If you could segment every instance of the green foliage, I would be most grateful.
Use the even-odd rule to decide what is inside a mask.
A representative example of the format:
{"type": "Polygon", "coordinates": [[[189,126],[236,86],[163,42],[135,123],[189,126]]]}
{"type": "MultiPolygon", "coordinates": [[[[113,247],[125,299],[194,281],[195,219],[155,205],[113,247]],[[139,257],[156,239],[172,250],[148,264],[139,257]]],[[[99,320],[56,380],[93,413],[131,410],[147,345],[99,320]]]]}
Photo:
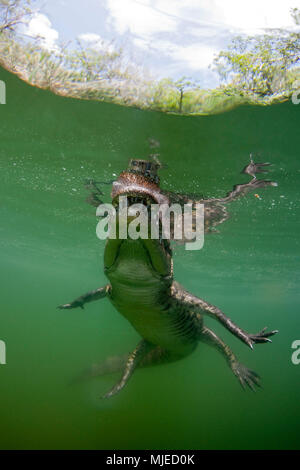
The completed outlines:
{"type": "Polygon", "coordinates": [[[112,79],[124,78],[126,75],[126,69],[122,63],[122,49],[115,50],[112,45],[107,46],[103,43],[97,45],[97,48],[83,48],[79,40],[78,42],[78,49],[72,51],[66,55],[65,60],[66,66],[72,70],[80,80],[87,82],[95,80],[112,79]]]}
{"type": "Polygon", "coordinates": [[[153,84],[152,88],[150,106],[158,110],[162,111],[166,111],[177,112],[179,105],[179,95],[178,90],[175,85],[172,79],[168,78],[165,78],[153,84]]]}
{"type": "MultiPolygon", "coordinates": [[[[291,78],[294,68],[299,67],[300,47],[300,32],[275,29],[270,33],[257,36],[239,36],[234,39],[227,51],[222,51],[214,61],[214,65],[223,83],[228,84],[228,92],[243,96],[251,100],[264,98],[268,99],[279,94],[289,96],[291,89],[291,78]]],[[[299,21],[300,13],[296,8],[291,12],[295,22],[299,21]]]]}

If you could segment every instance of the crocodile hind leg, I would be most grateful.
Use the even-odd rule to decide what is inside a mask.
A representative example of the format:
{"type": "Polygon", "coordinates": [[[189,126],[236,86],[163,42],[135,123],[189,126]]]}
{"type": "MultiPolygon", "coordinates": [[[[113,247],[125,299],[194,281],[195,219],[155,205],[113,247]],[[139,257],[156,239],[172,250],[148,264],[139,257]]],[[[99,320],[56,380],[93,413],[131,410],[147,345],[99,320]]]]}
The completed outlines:
{"type": "Polygon", "coordinates": [[[93,301],[101,299],[107,296],[108,293],[110,289],[110,285],[109,284],[105,286],[89,292],[77,298],[73,301],[69,303],[61,305],[58,306],[59,309],[70,309],[79,307],[84,308],[84,304],[93,301]]]}
{"type": "Polygon", "coordinates": [[[259,375],[242,364],[238,362],[237,358],[231,350],[213,331],[204,326],[200,337],[200,341],[204,342],[209,345],[217,349],[221,352],[235,376],[237,377],[242,387],[245,389],[246,385],[253,391],[255,391],[255,386],[260,387],[260,379],[259,375]]]}
{"type": "MultiPolygon", "coordinates": [[[[124,369],[122,377],[118,383],[107,393],[101,398],[109,398],[122,390],[137,367],[146,367],[176,361],[184,357],[181,355],[177,355],[150,343],[145,340],[142,340],[128,358],[124,369]]],[[[116,359],[112,362],[110,367],[101,368],[102,375],[103,373],[114,372],[118,367],[124,363],[124,359],[122,356],[116,359]]]]}
{"type": "Polygon", "coordinates": [[[120,392],[125,386],[135,370],[141,361],[155,346],[145,340],[141,340],[137,347],[135,349],[129,356],[127,360],[123,374],[120,380],[110,391],[105,394],[102,398],[109,398],[114,395],[120,392]]]}
{"type": "MultiPolygon", "coordinates": [[[[75,384],[90,379],[103,376],[109,374],[124,371],[128,360],[128,353],[123,355],[115,356],[111,356],[98,363],[94,363],[92,366],[85,370],[78,376],[74,378],[71,382],[71,384],[75,384]]],[[[170,353],[170,352],[159,346],[154,346],[140,361],[136,367],[139,368],[147,367],[177,361],[182,357],[170,353]]]]}

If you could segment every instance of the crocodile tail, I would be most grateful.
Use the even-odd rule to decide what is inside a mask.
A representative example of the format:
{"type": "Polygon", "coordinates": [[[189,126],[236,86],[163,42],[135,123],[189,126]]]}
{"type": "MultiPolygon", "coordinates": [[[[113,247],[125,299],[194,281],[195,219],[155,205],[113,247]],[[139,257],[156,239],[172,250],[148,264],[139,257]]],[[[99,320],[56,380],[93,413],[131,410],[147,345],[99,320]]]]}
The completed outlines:
{"type": "Polygon", "coordinates": [[[112,356],[107,358],[101,362],[92,364],[92,366],[85,370],[71,381],[70,385],[74,384],[79,383],[92,378],[101,376],[113,373],[122,371],[126,364],[128,358],[127,354],[120,356],[112,356]]]}

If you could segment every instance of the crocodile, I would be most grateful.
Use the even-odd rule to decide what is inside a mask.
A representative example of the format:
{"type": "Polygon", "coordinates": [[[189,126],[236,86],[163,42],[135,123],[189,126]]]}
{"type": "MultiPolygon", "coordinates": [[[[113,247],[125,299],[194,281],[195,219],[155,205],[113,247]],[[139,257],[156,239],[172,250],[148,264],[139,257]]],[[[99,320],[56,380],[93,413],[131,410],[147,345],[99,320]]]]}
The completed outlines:
{"type": "MultiPolygon", "coordinates": [[[[190,293],[173,279],[172,232],[170,238],[146,239],[114,239],[107,237],[104,255],[104,272],[110,283],[102,287],[93,290],[58,308],[63,309],[83,308],[86,303],[107,297],[118,311],[128,320],[142,338],[130,356],[112,357],[90,369],[90,375],[94,376],[109,372],[122,371],[121,378],[112,389],[102,396],[108,398],[121,391],[128,382],[134,371],[139,367],[166,363],[184,358],[193,352],[199,342],[204,342],[220,352],[243,388],[249,388],[254,391],[261,386],[259,375],[241,363],[229,347],[213,330],[204,325],[203,317],[207,315],[215,319],[234,335],[252,349],[254,344],[271,342],[270,337],[276,334],[278,330],[269,331],[265,328],[255,334],[248,333],[238,326],[217,307],[190,293]]],[[[268,163],[255,163],[251,158],[250,163],[242,171],[252,177],[250,182],[236,185],[224,198],[198,199],[187,195],[161,190],[158,172],[160,165],[156,161],[137,159],[132,159],[127,170],[122,172],[112,186],[111,198],[113,204],[118,212],[120,196],[127,196],[130,205],[139,202],[149,207],[154,203],[159,204],[166,203],[170,205],[175,202],[181,204],[200,202],[204,205],[205,234],[211,231],[228,218],[226,204],[236,200],[250,191],[269,186],[277,186],[275,182],[257,178],[256,173],[266,173],[268,163]]]]}

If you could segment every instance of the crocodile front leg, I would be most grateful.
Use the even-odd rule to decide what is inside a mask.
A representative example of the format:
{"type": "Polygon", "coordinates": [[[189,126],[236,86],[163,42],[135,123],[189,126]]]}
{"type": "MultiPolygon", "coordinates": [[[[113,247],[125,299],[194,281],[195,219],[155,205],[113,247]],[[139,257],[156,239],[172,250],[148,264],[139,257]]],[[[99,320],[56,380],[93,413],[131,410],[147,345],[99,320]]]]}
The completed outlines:
{"type": "Polygon", "coordinates": [[[204,326],[199,340],[217,349],[225,358],[229,366],[234,374],[238,379],[242,387],[245,389],[246,385],[253,391],[255,391],[255,386],[260,387],[260,379],[259,375],[255,372],[249,369],[238,361],[236,357],[229,347],[211,330],[204,326]]]}
{"type": "Polygon", "coordinates": [[[110,391],[105,394],[102,398],[109,398],[114,395],[120,392],[125,386],[135,370],[142,360],[155,346],[143,339],[138,345],[134,351],[129,355],[123,374],[122,378],[120,380],[110,391]]]}
{"type": "Polygon", "coordinates": [[[233,190],[228,193],[224,198],[217,198],[204,200],[203,202],[217,202],[226,203],[231,202],[246,194],[250,191],[269,186],[278,186],[278,183],[268,180],[261,180],[257,179],[256,174],[259,173],[267,173],[268,171],[266,167],[270,166],[270,163],[255,163],[252,158],[252,155],[250,155],[250,163],[243,169],[242,173],[244,173],[253,177],[250,182],[242,184],[238,184],[234,186],[233,190]]]}
{"type": "MultiPolygon", "coordinates": [[[[182,205],[189,203],[200,203],[204,204],[204,215],[205,233],[210,232],[228,219],[228,213],[225,205],[245,196],[248,192],[271,186],[277,186],[277,183],[273,181],[262,179],[257,179],[256,175],[262,173],[267,173],[270,163],[255,163],[253,160],[252,155],[250,155],[250,163],[241,172],[253,177],[248,183],[238,184],[223,197],[219,198],[209,198],[205,199],[202,195],[187,195],[169,192],[165,192],[171,203],[178,203],[182,205]]],[[[194,225],[192,230],[195,230],[194,225]]]]}
{"type": "Polygon", "coordinates": [[[84,308],[84,304],[93,301],[106,297],[111,288],[110,283],[105,286],[89,292],[77,298],[73,301],[69,303],[61,305],[58,306],[59,309],[70,309],[79,307],[84,308]]]}
{"type": "Polygon", "coordinates": [[[268,338],[278,333],[278,330],[267,332],[265,328],[257,334],[249,334],[239,327],[217,307],[189,293],[181,286],[177,282],[173,282],[172,287],[172,295],[196,313],[206,314],[216,319],[232,333],[246,344],[253,350],[253,344],[260,343],[270,342],[272,341],[268,338]]]}

